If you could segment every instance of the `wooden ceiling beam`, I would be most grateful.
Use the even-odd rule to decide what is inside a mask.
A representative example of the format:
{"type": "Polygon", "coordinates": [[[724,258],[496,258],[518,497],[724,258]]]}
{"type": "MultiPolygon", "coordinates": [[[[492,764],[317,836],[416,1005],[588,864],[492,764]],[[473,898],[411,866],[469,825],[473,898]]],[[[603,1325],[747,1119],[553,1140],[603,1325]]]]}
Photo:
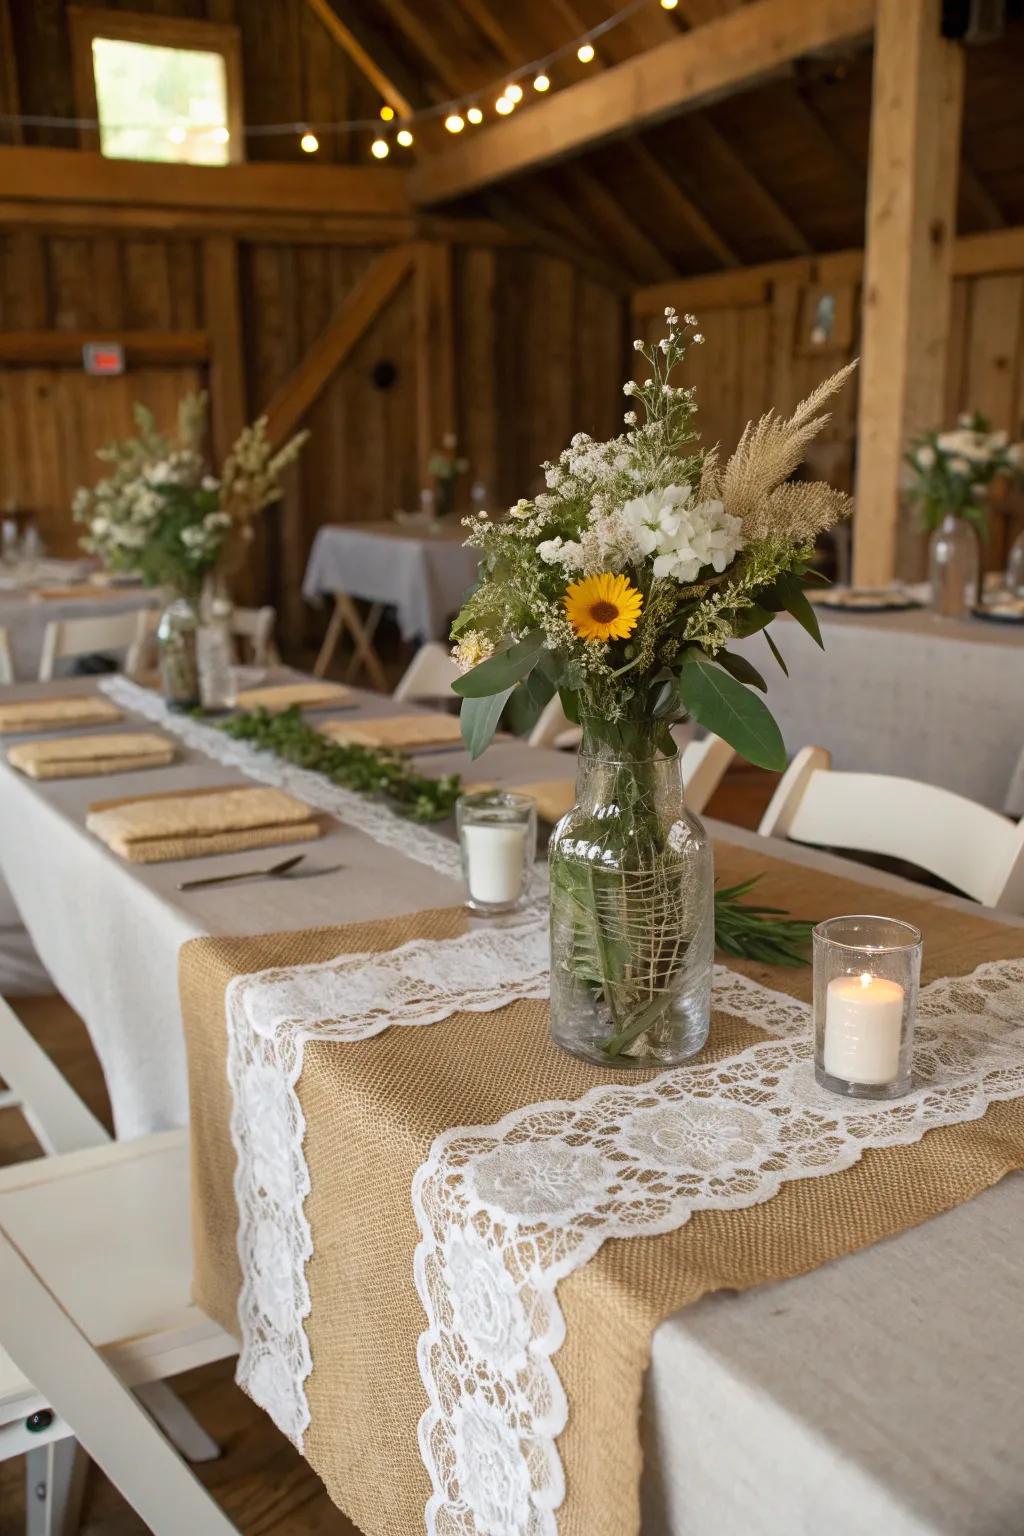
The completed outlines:
{"type": "MultiPolygon", "coordinates": [[[[0,113],[6,116],[16,117],[21,113],[20,97],[9,0],[0,0],[0,113]]],[[[23,132],[20,124],[13,124],[0,129],[5,135],[9,135],[14,143],[22,143],[23,132]]]]}
{"type": "Polygon", "coordinates": [[[796,255],[811,254],[812,246],[803,232],[762,181],[750,168],[728,139],[705,114],[698,113],[693,116],[692,125],[704,138],[707,146],[742,192],[742,197],[757,208],[765,225],[770,227],[774,236],[783,248],[796,255]]]}
{"type": "Polygon", "coordinates": [[[299,213],[392,214],[409,212],[404,171],[375,166],[316,165],[267,161],[218,166],[161,164],[158,168],[144,162],[113,159],[89,151],[12,147],[0,149],[0,198],[140,207],[148,206],[183,209],[258,210],[299,213]]]}
{"type": "Polygon", "coordinates": [[[629,152],[647,179],[655,185],[661,198],[669,209],[674,209],[681,220],[688,225],[700,243],[726,267],[737,267],[742,261],[649,147],[640,138],[628,141],[629,152]]]}
{"type": "Polygon", "coordinates": [[[482,36],[486,39],[505,65],[515,70],[529,59],[524,59],[522,51],[492,10],[488,0],[460,0],[461,7],[482,36]]]}
{"type": "Polygon", "coordinates": [[[412,116],[424,103],[422,87],[411,70],[402,63],[387,40],[366,22],[365,9],[354,0],[307,0],[307,4],[332,38],[345,52],[363,75],[402,118],[412,116]]]}
{"type": "Polygon", "coordinates": [[[617,292],[628,293],[635,289],[635,279],[620,264],[595,251],[591,242],[597,237],[583,232],[579,218],[564,212],[554,194],[539,186],[526,184],[516,186],[514,190],[488,189],[482,196],[483,205],[493,217],[521,234],[524,243],[531,244],[551,255],[566,260],[590,277],[617,292]]]}
{"type": "Polygon", "coordinates": [[[669,280],[678,271],[662,250],[629,216],[597,175],[578,164],[570,164],[560,170],[573,194],[573,205],[597,231],[605,246],[618,251],[638,280],[645,282],[669,280]]]}
{"type": "Polygon", "coordinates": [[[557,93],[518,116],[481,131],[422,162],[410,175],[410,193],[419,204],[456,198],[505,177],[554,162],[677,113],[696,108],[750,84],[801,55],[868,35],[873,28],[875,0],[769,0],[755,0],[736,12],[698,28],[557,93]]]}
{"type": "Polygon", "coordinates": [[[382,0],[383,7],[398,33],[404,36],[419,56],[427,62],[445,92],[452,98],[459,98],[466,87],[452,67],[451,58],[440,39],[437,27],[424,13],[428,8],[420,6],[416,0],[382,0]]]}

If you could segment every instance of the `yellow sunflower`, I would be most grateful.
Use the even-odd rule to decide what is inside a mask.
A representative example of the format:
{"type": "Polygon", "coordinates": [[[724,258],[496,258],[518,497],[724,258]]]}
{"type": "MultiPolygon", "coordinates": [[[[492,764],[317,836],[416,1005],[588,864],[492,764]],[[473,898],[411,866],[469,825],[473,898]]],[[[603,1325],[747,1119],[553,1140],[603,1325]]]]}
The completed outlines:
{"type": "Polygon", "coordinates": [[[626,638],[636,627],[643,601],[641,593],[633,587],[625,576],[605,572],[576,581],[567,588],[563,601],[567,617],[576,633],[587,642],[598,642],[626,638]]]}

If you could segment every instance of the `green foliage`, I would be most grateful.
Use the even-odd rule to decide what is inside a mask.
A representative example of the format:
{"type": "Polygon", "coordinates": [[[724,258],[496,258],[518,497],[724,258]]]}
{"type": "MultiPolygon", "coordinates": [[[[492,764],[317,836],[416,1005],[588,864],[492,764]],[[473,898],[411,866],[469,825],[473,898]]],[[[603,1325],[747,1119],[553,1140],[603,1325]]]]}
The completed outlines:
{"type": "Polygon", "coordinates": [[[781,771],[786,765],[786,748],[777,724],[765,705],[759,698],[727,671],[711,662],[697,648],[686,651],[679,679],[680,695],[688,713],[708,730],[723,738],[751,763],[764,768],[781,771]]]}
{"type": "Polygon", "coordinates": [[[1024,455],[1021,444],[1011,444],[1005,431],[993,432],[987,418],[976,412],[961,416],[956,428],[945,432],[930,431],[915,439],[904,459],[909,469],[907,495],[920,505],[922,524],[928,530],[936,529],[949,513],[972,523],[983,537],[987,536],[987,489],[996,477],[1012,483],[1024,480],[1024,455]]]}
{"type": "Polygon", "coordinates": [[[774,965],[797,966],[806,964],[814,922],[789,918],[783,909],[760,905],[744,904],[740,899],[758,883],[758,876],[715,893],[715,942],[718,949],[732,956],[774,965]]]}
{"type": "Polygon", "coordinates": [[[334,742],[306,722],[296,705],[276,715],[263,709],[237,713],[218,727],[234,739],[243,740],[298,767],[320,774],[341,787],[384,800],[396,813],[418,822],[436,822],[450,817],[462,788],[458,774],[436,779],[417,773],[403,754],[334,742]]]}

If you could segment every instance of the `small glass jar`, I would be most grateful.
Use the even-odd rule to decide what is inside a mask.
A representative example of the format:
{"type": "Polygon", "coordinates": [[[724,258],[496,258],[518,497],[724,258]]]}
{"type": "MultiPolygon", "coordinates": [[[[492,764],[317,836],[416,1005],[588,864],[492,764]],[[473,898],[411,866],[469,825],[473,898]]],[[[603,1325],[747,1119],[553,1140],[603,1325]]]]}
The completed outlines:
{"type": "Polygon", "coordinates": [[[528,877],[536,856],[537,822],[536,802],[527,795],[498,790],[487,790],[461,796],[456,805],[456,818],[461,850],[463,873],[469,892],[467,905],[474,911],[487,915],[513,911],[523,903],[528,886],[528,877]]]}
{"type": "Polygon", "coordinates": [[[858,915],[831,918],[815,926],[813,937],[813,973],[816,1081],[834,1093],[853,1098],[888,1099],[904,1096],[911,1088],[913,1035],[922,955],[921,931],[906,922],[880,916],[858,915]]]}
{"type": "Polygon", "coordinates": [[[161,683],[165,701],[171,710],[185,712],[200,707],[200,693],[197,648],[198,617],[193,602],[185,595],[178,595],[164,609],[158,622],[157,637],[161,683]]]}

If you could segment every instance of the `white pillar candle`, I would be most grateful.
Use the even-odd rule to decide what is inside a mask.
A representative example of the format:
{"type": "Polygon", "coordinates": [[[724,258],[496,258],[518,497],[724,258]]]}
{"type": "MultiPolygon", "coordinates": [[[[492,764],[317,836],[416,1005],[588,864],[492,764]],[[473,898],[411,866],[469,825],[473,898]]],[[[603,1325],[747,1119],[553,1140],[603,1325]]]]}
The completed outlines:
{"type": "Polygon", "coordinates": [[[524,877],[526,827],[522,824],[500,824],[474,823],[463,827],[467,880],[471,898],[478,903],[505,904],[515,902],[521,895],[524,877]]]}
{"type": "Polygon", "coordinates": [[[824,1069],[829,1075],[847,1082],[881,1084],[895,1081],[899,1075],[899,1062],[905,991],[898,982],[865,974],[835,977],[827,984],[824,1051],[824,1069]]]}

